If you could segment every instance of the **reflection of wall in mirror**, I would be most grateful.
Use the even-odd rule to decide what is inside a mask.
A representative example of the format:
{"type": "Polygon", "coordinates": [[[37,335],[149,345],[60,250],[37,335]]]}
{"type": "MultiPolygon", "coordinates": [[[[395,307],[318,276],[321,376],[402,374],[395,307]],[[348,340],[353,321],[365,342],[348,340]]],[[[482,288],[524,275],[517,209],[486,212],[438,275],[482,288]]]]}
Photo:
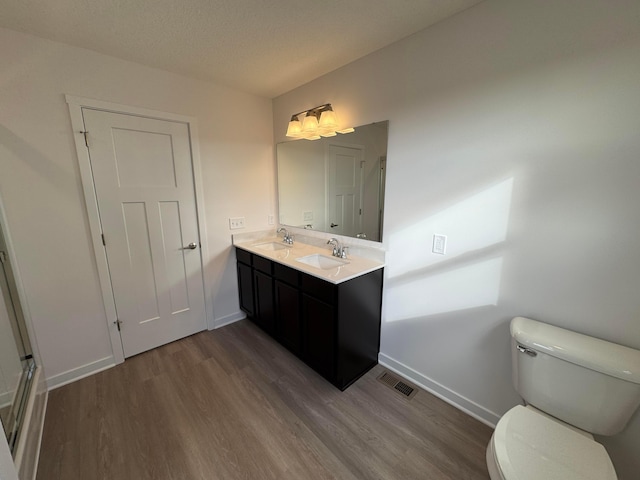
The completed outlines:
{"type": "Polygon", "coordinates": [[[324,161],[317,161],[324,158],[324,148],[322,142],[300,140],[283,144],[279,144],[277,153],[278,169],[279,223],[289,225],[302,227],[309,224],[313,226],[313,229],[324,230],[326,226],[325,215],[325,202],[324,161]],[[312,220],[305,220],[305,213],[309,214],[311,212],[312,220]]]}
{"type": "MultiPolygon", "coordinates": [[[[9,316],[3,295],[0,292],[0,409],[4,408],[11,404],[13,398],[13,394],[16,389],[22,373],[22,367],[19,356],[10,322],[9,316]]],[[[3,275],[1,268],[0,275],[3,275]]]]}

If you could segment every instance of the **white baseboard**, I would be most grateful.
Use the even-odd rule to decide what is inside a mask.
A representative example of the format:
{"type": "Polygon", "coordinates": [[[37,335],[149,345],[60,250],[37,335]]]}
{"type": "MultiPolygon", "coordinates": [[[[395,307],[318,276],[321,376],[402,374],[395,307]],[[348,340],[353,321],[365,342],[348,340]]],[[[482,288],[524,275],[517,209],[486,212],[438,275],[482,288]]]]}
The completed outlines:
{"type": "Polygon", "coordinates": [[[90,363],[47,378],[47,383],[49,390],[52,390],[94,374],[112,367],[116,365],[113,356],[109,356],[90,363]]]}
{"type": "Polygon", "coordinates": [[[213,329],[217,329],[244,319],[246,318],[246,314],[244,312],[240,311],[214,320],[214,325],[213,329]]]}
{"type": "Polygon", "coordinates": [[[379,363],[385,367],[403,377],[446,402],[471,416],[494,429],[500,417],[500,416],[493,412],[437,382],[396,360],[382,353],[379,353],[379,363]]]}

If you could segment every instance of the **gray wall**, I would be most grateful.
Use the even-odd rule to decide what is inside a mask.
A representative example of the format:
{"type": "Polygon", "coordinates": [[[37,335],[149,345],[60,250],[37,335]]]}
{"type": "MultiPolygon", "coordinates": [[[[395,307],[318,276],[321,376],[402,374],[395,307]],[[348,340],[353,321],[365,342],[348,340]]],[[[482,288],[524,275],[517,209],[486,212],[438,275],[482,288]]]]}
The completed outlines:
{"type": "MultiPolygon", "coordinates": [[[[640,236],[640,134],[640,3],[636,1],[550,0],[536,2],[488,0],[437,25],[316,80],[274,100],[275,141],[283,141],[289,114],[330,101],[343,123],[355,125],[390,119],[384,243],[388,250],[383,311],[381,359],[490,424],[520,400],[511,385],[508,323],[513,316],[522,315],[640,349],[640,250],[637,243],[640,236]],[[448,234],[448,254],[443,257],[429,254],[433,233],[448,234]]],[[[640,443],[640,415],[636,414],[626,432],[605,441],[621,478],[631,480],[640,469],[640,459],[634,451],[640,443]]]]}

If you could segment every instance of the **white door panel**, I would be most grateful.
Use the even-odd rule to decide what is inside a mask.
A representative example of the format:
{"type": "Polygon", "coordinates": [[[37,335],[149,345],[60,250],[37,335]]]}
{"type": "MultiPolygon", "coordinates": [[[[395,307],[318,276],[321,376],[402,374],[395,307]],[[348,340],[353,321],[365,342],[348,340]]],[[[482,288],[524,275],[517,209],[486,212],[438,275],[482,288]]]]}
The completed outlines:
{"type": "Polygon", "coordinates": [[[118,318],[121,322],[121,335],[125,358],[202,330],[206,328],[200,250],[185,248],[190,242],[199,245],[199,240],[188,128],[187,124],[82,108],[89,141],[89,151],[101,222],[106,241],[107,258],[118,318]]]}

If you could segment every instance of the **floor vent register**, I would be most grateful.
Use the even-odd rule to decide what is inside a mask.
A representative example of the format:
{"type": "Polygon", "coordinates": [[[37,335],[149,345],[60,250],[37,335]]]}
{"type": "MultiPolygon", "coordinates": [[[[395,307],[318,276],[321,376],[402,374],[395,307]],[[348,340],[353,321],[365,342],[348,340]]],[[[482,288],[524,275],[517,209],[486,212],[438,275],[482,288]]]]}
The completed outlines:
{"type": "Polygon", "coordinates": [[[392,389],[403,396],[409,399],[413,398],[416,394],[418,390],[416,387],[407,383],[402,380],[396,375],[385,370],[381,375],[377,377],[379,381],[388,387],[392,389]]]}

